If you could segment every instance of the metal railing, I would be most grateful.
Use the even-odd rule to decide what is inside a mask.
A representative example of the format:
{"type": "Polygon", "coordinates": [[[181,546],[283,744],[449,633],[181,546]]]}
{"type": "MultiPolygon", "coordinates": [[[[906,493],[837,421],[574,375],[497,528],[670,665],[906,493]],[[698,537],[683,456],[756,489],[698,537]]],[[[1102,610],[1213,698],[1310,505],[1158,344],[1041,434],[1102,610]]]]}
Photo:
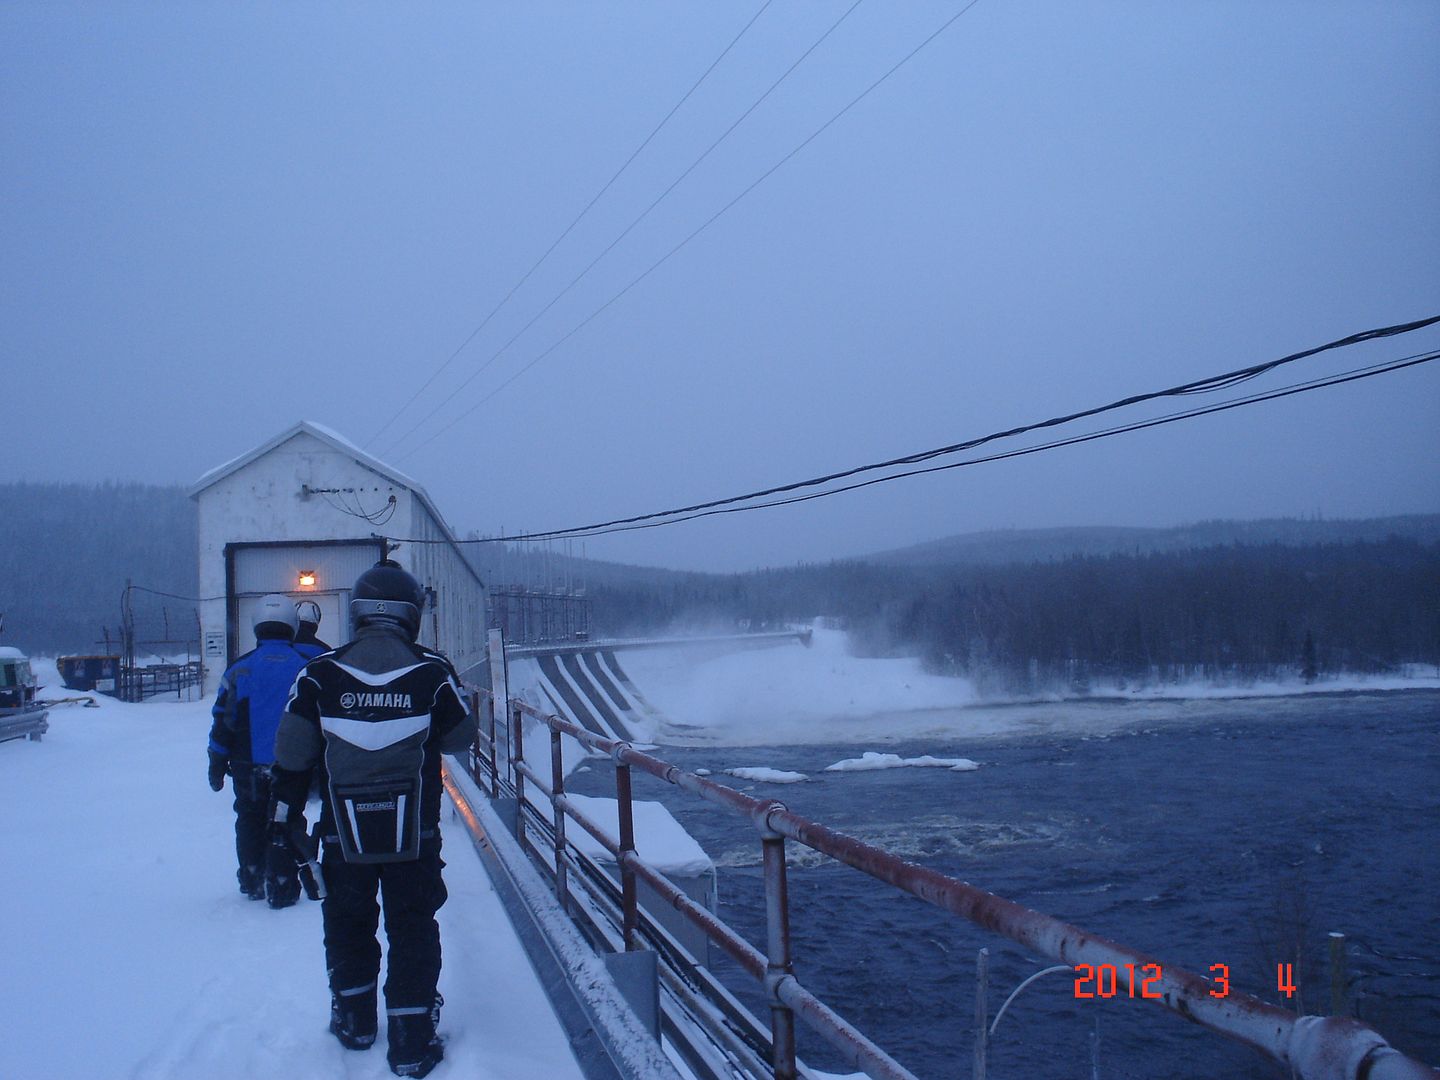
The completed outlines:
{"type": "Polygon", "coordinates": [[[1307,1080],[1437,1080],[1439,1072],[1394,1050],[1373,1028],[1343,1016],[1300,1016],[1237,990],[1217,999],[1210,980],[933,870],[918,865],[794,813],[776,799],[756,799],[639,750],[629,743],[604,737],[516,698],[508,701],[506,740],[499,741],[494,700],[483,690],[475,695],[486,721],[477,740],[476,782],[489,785],[492,796],[501,792],[500,756],[503,751],[520,810],[516,818],[517,840],[525,844],[526,781],[544,795],[552,809],[555,888],[563,905],[569,888],[565,837],[568,820],[590,833],[616,860],[621,875],[624,947],[639,949],[636,881],[641,878],[765,989],[771,1010],[772,1068],[776,1080],[796,1078],[794,1019],[796,1015],[842,1054],[848,1065],[876,1078],[911,1078],[912,1074],[802,985],[792,968],[785,854],[785,842],[790,839],[1065,965],[1153,966],[1162,973],[1148,983],[1160,993],[1149,1000],[1178,1016],[1252,1047],[1307,1080]],[[768,943],[763,953],[635,853],[630,770],[637,769],[749,820],[760,834],[768,943]],[[561,740],[564,735],[612,759],[615,766],[620,836],[612,836],[565,794],[561,740]],[[523,742],[526,716],[549,730],[550,776],[544,776],[527,762],[523,742]]]}
{"type": "Polygon", "coordinates": [[[48,709],[41,707],[26,707],[22,708],[0,708],[0,742],[21,738],[27,738],[33,741],[39,741],[48,729],[48,709]]]}

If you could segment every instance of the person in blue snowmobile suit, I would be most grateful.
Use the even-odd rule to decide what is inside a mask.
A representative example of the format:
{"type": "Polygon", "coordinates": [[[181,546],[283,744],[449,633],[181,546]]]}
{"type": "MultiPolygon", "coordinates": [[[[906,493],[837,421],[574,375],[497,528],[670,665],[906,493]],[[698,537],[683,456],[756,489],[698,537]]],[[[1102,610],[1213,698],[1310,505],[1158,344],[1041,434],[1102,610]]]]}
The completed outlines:
{"type": "Polygon", "coordinates": [[[272,908],[288,907],[298,900],[301,887],[295,860],[271,849],[268,834],[271,793],[270,767],[274,760],[276,731],[292,686],[309,658],[291,645],[298,623],[294,603],[286,596],[272,593],[263,597],[252,621],[257,646],[234,661],[223,674],[212,711],[213,721],[209,737],[209,785],[216,792],[222,791],[226,774],[231,775],[234,798],[237,874],[240,891],[251,900],[266,899],[272,908]]]}

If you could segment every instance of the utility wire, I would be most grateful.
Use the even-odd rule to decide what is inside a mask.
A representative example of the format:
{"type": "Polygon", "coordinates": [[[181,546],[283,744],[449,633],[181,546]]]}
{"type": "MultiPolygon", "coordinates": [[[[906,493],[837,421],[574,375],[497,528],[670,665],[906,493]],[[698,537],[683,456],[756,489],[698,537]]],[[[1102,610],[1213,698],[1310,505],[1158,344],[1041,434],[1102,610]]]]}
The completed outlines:
{"type": "Polygon", "coordinates": [[[983,457],[899,472],[825,490],[764,502],[714,508],[686,515],[589,530],[579,529],[505,537],[507,541],[546,541],[559,537],[588,537],[660,527],[706,517],[795,504],[904,478],[1019,457],[1167,424],[1383,374],[1440,359],[1440,350],[1403,360],[1345,373],[1221,403],[1170,414],[1165,416],[983,457]]]}
{"type": "Polygon", "coordinates": [[[198,598],[180,595],[131,584],[126,586],[125,590],[122,590],[122,605],[126,595],[131,592],[141,592],[156,596],[169,598],[194,603],[198,603],[228,599],[224,595],[198,598]]]}
{"type": "Polygon", "coordinates": [[[493,318],[567,237],[689,99],[774,1],[766,0],[762,5],[691,86],[559,235],[467,337],[426,381],[371,437],[366,446],[371,445],[419,398],[484,329],[493,318]]]}
{"type": "Polygon", "coordinates": [[[406,453],[400,460],[406,460],[456,424],[465,419],[537,364],[545,359],[577,333],[643,281],[798,154],[975,6],[980,0],[971,1],[923,40],[908,53],[755,180],[650,266],[550,346],[523,366],[483,398],[406,453]]]}
{"type": "MultiPolygon", "coordinates": [[[[992,455],[885,475],[830,489],[763,502],[718,506],[681,516],[651,515],[630,519],[632,523],[584,527],[467,540],[460,543],[548,542],[557,538],[589,537],[656,528],[706,517],[796,504],[904,478],[1024,456],[1154,427],[1395,371],[1440,359],[1440,350],[1386,362],[1209,406],[1198,407],[1143,421],[1139,421],[992,455]]],[[[435,543],[440,541],[409,539],[402,542],[435,543]]]]}
{"type": "Polygon", "coordinates": [[[990,442],[1068,423],[1155,399],[1186,396],[1234,385],[1278,368],[1327,351],[1412,332],[1440,322],[1439,315],[1412,322],[1363,331],[1279,358],[1155,391],[1133,395],[1098,406],[1011,428],[955,443],[879,462],[861,465],[823,475],[742,494],[657,512],[531,535],[535,537],[569,535],[693,513],[830,483],[864,473],[914,464],[975,448],[990,442]]]}
{"type": "Polygon", "coordinates": [[[392,444],[394,449],[468,387],[573,288],[644,220],[790,76],[865,0],[855,1],[693,161],[636,217],[572,279],[498,350],[455,389],[449,397],[439,403],[392,444]]]}
{"type": "MultiPolygon", "coordinates": [[[[825,482],[825,478],[772,488],[762,492],[603,523],[541,532],[459,541],[465,543],[544,541],[562,537],[586,537],[660,526],[723,513],[734,513],[801,502],[907,477],[1017,457],[1157,426],[1388,373],[1440,359],[1440,350],[1410,356],[1208,406],[1199,407],[1159,417],[980,458],[887,475],[831,489],[760,503],[748,501],[761,496],[795,490],[812,484],[825,482]]],[[[969,449],[992,440],[1053,425],[1061,420],[1032,424],[955,445],[969,449]]],[[[830,479],[842,478],[889,465],[927,460],[939,451],[933,451],[830,475],[830,479]]],[[[1120,403],[1071,415],[1074,419],[1119,407],[1120,403]]],[[[1199,380],[1181,387],[1191,393],[1213,380],[1199,380]]],[[[1154,394],[1125,399],[1125,403],[1161,396],[1154,394]]],[[[431,541],[408,538],[405,542],[424,543],[431,541]]],[[[1410,326],[1429,325],[1440,317],[1410,326]]],[[[1353,335],[1364,341],[1366,335],[1353,335]]]]}

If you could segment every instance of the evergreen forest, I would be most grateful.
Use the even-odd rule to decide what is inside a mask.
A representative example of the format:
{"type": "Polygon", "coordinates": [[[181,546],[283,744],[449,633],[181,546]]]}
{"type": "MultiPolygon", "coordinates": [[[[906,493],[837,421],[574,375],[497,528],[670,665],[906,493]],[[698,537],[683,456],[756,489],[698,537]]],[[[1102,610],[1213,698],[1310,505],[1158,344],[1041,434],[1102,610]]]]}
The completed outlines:
{"type": "MultiPolygon", "coordinates": [[[[772,630],[824,617],[849,630],[855,648],[868,655],[919,655],[934,672],[964,675],[1011,690],[1200,678],[1231,682],[1289,674],[1313,679],[1340,672],[1378,673],[1440,663],[1440,514],[1358,522],[1209,523],[1175,530],[1040,530],[1025,535],[973,534],[861,559],[730,574],[693,573],[518,552],[494,543],[468,548],[487,582],[534,580],[536,571],[584,587],[592,608],[592,637],[772,630]],[[1021,553],[1021,561],[1004,562],[1005,550],[1021,553]]],[[[98,652],[117,632],[127,580],[138,638],[173,656],[194,633],[197,547],[196,506],[180,488],[125,484],[18,484],[0,485],[0,612],[6,617],[0,641],[35,654],[98,652]]]]}
{"type": "Polygon", "coordinates": [[[1119,684],[1197,679],[1230,682],[1281,676],[1395,672],[1412,664],[1440,665],[1440,544],[1393,536],[1389,540],[1293,547],[1279,544],[1217,546],[1189,551],[1078,556],[1033,563],[899,567],[858,561],[714,578],[690,576],[647,588],[598,586],[593,590],[597,623],[634,634],[663,623],[673,629],[776,628],[819,613],[839,618],[858,649],[869,655],[919,655],[935,673],[962,674],[1007,690],[1086,689],[1093,679],[1119,684]]]}

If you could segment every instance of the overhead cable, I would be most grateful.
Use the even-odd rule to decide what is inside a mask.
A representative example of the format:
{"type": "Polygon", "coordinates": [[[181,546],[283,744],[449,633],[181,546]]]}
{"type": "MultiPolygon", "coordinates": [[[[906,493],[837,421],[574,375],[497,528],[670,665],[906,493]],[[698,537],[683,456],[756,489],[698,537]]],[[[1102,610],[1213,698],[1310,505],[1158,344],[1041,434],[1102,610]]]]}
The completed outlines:
{"type": "Polygon", "coordinates": [[[549,246],[476,327],[414,394],[371,436],[366,445],[371,445],[419,398],[484,329],[494,317],[567,237],[696,91],[774,1],[766,0],[698,78],[549,246]]]}
{"type": "Polygon", "coordinates": [[[194,603],[210,602],[228,599],[223,595],[204,597],[191,597],[149,588],[140,585],[128,584],[122,592],[122,604],[127,600],[129,592],[137,592],[194,603]]]}
{"type": "Polygon", "coordinates": [[[399,459],[404,461],[476,411],[536,365],[548,357],[572,337],[623,297],[734,207],[918,54],[977,4],[980,0],[971,0],[785,155],[651,265],[542,352],[528,362],[488,394],[414,447],[399,459]]]}
{"type": "Polygon", "coordinates": [[[1439,315],[1415,321],[1359,332],[1273,360],[1258,363],[1221,374],[1194,380],[1164,389],[1132,395],[1105,404],[891,459],[857,466],[818,476],[728,497],[646,514],[510,538],[516,539],[585,534],[598,530],[689,514],[823,485],[864,473],[910,465],[976,448],[987,443],[1069,423],[1151,400],[1187,396],[1233,385],[1281,367],[1328,351],[1417,331],[1440,322],[1439,315]]]}
{"type": "Polygon", "coordinates": [[[1388,373],[1440,359],[1440,350],[1377,365],[1220,403],[1196,408],[997,454],[889,474],[825,490],[768,501],[718,507],[689,514],[605,528],[571,529],[498,538],[507,542],[551,540],[560,537],[588,537],[660,527],[706,517],[795,504],[910,477],[1019,457],[1172,423],[1388,373]]]}
{"type": "Polygon", "coordinates": [[[583,279],[646,218],[800,66],[865,0],[855,0],[852,4],[693,161],[637,216],[576,275],[503,345],[455,389],[449,397],[440,402],[396,440],[390,449],[395,448],[469,386],[583,279]]]}

